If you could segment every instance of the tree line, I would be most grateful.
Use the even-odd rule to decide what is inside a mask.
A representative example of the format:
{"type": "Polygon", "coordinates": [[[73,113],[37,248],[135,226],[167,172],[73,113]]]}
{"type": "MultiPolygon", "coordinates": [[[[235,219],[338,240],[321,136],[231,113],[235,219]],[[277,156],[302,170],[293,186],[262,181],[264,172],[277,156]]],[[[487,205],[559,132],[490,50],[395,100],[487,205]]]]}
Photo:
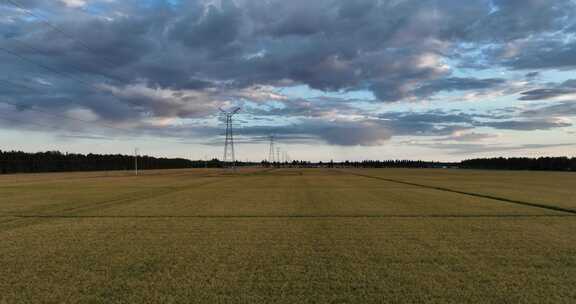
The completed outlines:
{"type": "Polygon", "coordinates": [[[350,161],[338,162],[318,162],[296,161],[288,163],[275,163],[261,162],[264,167],[288,167],[311,168],[442,168],[465,169],[507,170],[523,170],[546,171],[576,171],[576,158],[560,157],[520,158],[507,158],[502,157],[498,158],[487,158],[471,159],[458,162],[439,162],[404,160],[383,160],[350,161]]]}
{"type": "MultiPolygon", "coordinates": [[[[53,151],[34,153],[29,153],[18,151],[0,151],[0,174],[19,173],[63,172],[76,171],[90,171],[133,170],[135,167],[135,158],[131,155],[120,155],[78,154],[62,153],[57,151],[53,151]]],[[[186,159],[176,158],[159,158],[147,156],[138,156],[138,167],[143,170],[156,169],[173,169],[188,168],[198,165],[191,161],[186,159]]]]}
{"type": "Polygon", "coordinates": [[[576,158],[560,157],[521,158],[505,158],[501,157],[499,158],[475,159],[466,160],[461,162],[459,167],[467,169],[481,169],[504,170],[529,170],[552,171],[576,171],[576,158]]]}
{"type": "Polygon", "coordinates": [[[290,162],[276,162],[272,163],[264,161],[260,164],[265,167],[287,167],[310,168],[444,168],[458,166],[454,163],[432,162],[424,161],[402,160],[387,160],[383,161],[377,160],[353,161],[336,162],[332,161],[328,162],[322,162],[298,161],[297,160],[290,162]]]}
{"type": "MultiPolygon", "coordinates": [[[[235,166],[289,167],[306,168],[450,168],[473,169],[508,170],[576,171],[576,158],[560,157],[518,158],[501,158],[471,159],[453,163],[405,160],[367,160],[363,161],[325,162],[296,161],[271,163],[264,161],[260,163],[244,162],[236,162],[235,166]]],[[[0,151],[0,174],[23,173],[90,171],[134,170],[135,166],[135,159],[133,155],[127,155],[115,154],[111,155],[91,154],[74,154],[55,151],[32,153],[17,151],[0,151]]],[[[148,156],[138,156],[138,166],[139,170],[162,169],[205,168],[219,168],[228,167],[232,164],[226,164],[217,159],[207,160],[198,160],[194,161],[181,158],[159,158],[148,156]]]]}

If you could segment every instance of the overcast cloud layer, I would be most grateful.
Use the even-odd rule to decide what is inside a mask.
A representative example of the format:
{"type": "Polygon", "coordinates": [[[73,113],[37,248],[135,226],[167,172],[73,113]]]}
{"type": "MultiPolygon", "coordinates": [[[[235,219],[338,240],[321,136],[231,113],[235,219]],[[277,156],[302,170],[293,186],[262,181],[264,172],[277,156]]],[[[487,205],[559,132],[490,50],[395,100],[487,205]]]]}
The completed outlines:
{"type": "MultiPolygon", "coordinates": [[[[576,115],[576,79],[564,76],[576,68],[576,2],[572,0],[314,0],[191,0],[187,1],[133,0],[28,0],[0,2],[0,125],[17,129],[49,129],[56,133],[75,131],[90,136],[116,136],[134,133],[165,137],[192,138],[208,143],[221,133],[217,118],[219,107],[243,106],[241,135],[249,142],[257,142],[269,134],[276,134],[288,142],[348,146],[382,146],[396,138],[408,137],[435,149],[455,149],[463,153],[499,149],[489,145],[504,132],[554,131],[565,134],[574,130],[571,118],[576,115]],[[434,104],[432,109],[412,111],[410,107],[424,102],[434,104]],[[483,109],[482,103],[499,101],[497,108],[483,109]],[[467,103],[470,110],[455,109],[454,104],[467,103]]],[[[523,142],[524,147],[542,148],[541,142],[523,142]]]]}

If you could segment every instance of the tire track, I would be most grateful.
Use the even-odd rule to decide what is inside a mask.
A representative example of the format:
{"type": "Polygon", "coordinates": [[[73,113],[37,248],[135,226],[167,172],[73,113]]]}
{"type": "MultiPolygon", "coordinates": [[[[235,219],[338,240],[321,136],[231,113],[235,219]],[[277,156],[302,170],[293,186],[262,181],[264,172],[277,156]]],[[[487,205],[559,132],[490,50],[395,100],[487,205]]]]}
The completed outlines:
{"type": "MultiPolygon", "coordinates": [[[[0,225],[9,225],[6,227],[0,228],[0,232],[18,227],[32,225],[50,220],[62,218],[80,218],[80,215],[74,215],[74,213],[94,211],[104,209],[121,204],[128,204],[137,202],[143,199],[157,198],[163,196],[185,191],[196,188],[224,182],[231,180],[215,176],[213,177],[205,177],[208,178],[213,178],[217,179],[202,183],[197,183],[197,182],[176,187],[166,188],[162,191],[156,191],[151,193],[150,191],[136,193],[126,198],[119,198],[97,202],[82,203],[72,207],[56,211],[51,214],[26,216],[28,215],[17,215],[13,214],[0,216],[0,218],[9,218],[8,220],[0,222],[0,225]]],[[[253,173],[246,173],[237,175],[247,175],[248,176],[253,173]]]]}
{"type": "MultiPolygon", "coordinates": [[[[107,171],[111,174],[106,174],[102,171],[98,171],[95,173],[101,172],[104,174],[100,175],[75,176],[54,178],[48,178],[51,174],[66,174],[66,172],[50,173],[52,172],[44,173],[36,173],[39,175],[46,175],[47,178],[29,180],[30,181],[23,181],[26,185],[30,185],[46,183],[53,183],[72,180],[73,181],[91,179],[117,179],[130,178],[153,177],[168,177],[183,176],[206,177],[210,177],[222,175],[222,172],[206,172],[202,174],[198,174],[198,172],[193,169],[188,170],[176,169],[167,169],[166,172],[146,172],[146,170],[137,177],[135,176],[133,172],[119,171],[107,171]]],[[[12,188],[24,185],[20,183],[14,183],[16,184],[4,185],[0,185],[0,188],[12,188]]],[[[85,172],[68,172],[72,174],[80,174],[85,172]]],[[[18,174],[22,176],[26,174],[18,174]]],[[[8,174],[3,176],[9,176],[8,174]]]]}
{"type": "Polygon", "coordinates": [[[451,215],[439,214],[415,214],[393,215],[372,215],[368,214],[366,215],[109,215],[111,216],[103,215],[22,215],[0,216],[1,217],[24,218],[22,219],[33,218],[77,219],[253,219],[322,219],[352,219],[356,218],[360,219],[379,218],[406,219],[417,218],[472,218],[470,219],[479,218],[563,218],[576,217],[576,215],[564,214],[487,214],[483,215],[475,214],[455,214],[451,215]]]}
{"type": "Polygon", "coordinates": [[[393,183],[413,186],[422,188],[435,190],[453,193],[498,201],[508,203],[532,207],[560,212],[568,213],[572,215],[576,215],[576,210],[550,205],[529,202],[511,199],[495,196],[477,193],[458,190],[442,187],[432,186],[428,185],[409,182],[387,178],[369,175],[347,171],[337,170],[338,172],[351,175],[380,180],[393,183]]]}
{"type": "MultiPolygon", "coordinates": [[[[56,214],[50,214],[30,216],[22,215],[12,215],[6,216],[12,219],[0,222],[0,225],[4,225],[9,224],[9,228],[13,228],[32,225],[44,222],[52,219],[81,217],[73,213],[93,211],[104,209],[121,204],[128,204],[136,202],[143,199],[155,198],[187,190],[192,188],[190,184],[188,187],[180,187],[152,193],[148,192],[134,194],[127,198],[119,198],[105,201],[84,203],[73,207],[60,210],[50,213],[58,213],[56,214]]],[[[196,186],[205,186],[221,181],[212,181],[212,182],[200,184],[196,184],[196,186]]],[[[0,231],[4,231],[8,229],[0,228],[0,231]]]]}

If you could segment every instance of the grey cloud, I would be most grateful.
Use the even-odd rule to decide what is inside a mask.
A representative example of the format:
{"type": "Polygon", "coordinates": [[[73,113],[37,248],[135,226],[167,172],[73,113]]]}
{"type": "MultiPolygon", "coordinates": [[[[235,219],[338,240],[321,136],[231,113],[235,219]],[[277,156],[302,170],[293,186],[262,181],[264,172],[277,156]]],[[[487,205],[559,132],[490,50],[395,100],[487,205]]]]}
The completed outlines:
{"type": "Polygon", "coordinates": [[[470,114],[458,112],[456,113],[448,113],[441,111],[430,111],[426,112],[395,112],[380,114],[379,117],[386,120],[397,121],[406,121],[412,123],[436,124],[439,123],[447,124],[448,123],[472,123],[475,121],[473,116],[470,114]]]}
{"type": "MultiPolygon", "coordinates": [[[[415,1],[388,2],[362,1],[352,4],[346,1],[272,1],[264,3],[251,1],[222,1],[220,5],[206,5],[204,1],[194,0],[172,7],[156,4],[150,8],[129,0],[126,4],[107,3],[111,10],[118,6],[128,15],[110,20],[95,18],[65,18],[55,21],[58,25],[68,29],[77,37],[98,37],[90,40],[89,50],[59,34],[32,22],[22,23],[22,30],[15,35],[47,53],[29,51],[27,55],[50,57],[54,64],[63,69],[78,67],[86,74],[111,74],[123,80],[133,77],[145,79],[150,83],[177,88],[201,87],[213,83],[204,79],[231,81],[240,87],[261,83],[273,83],[286,78],[321,90],[330,91],[370,89],[383,101],[395,101],[415,96],[413,90],[421,83],[443,76],[448,72],[434,63],[421,64],[424,59],[439,55],[444,46],[430,42],[434,35],[420,25],[428,8],[415,1]],[[414,39],[397,43],[400,36],[414,39]],[[261,51],[261,56],[247,59],[261,51]]],[[[438,8],[450,12],[462,10],[471,15],[474,10],[465,9],[453,1],[438,8]]]]}
{"type": "Polygon", "coordinates": [[[239,34],[242,20],[241,11],[232,0],[222,0],[220,6],[211,5],[205,6],[194,1],[190,2],[188,9],[190,13],[176,22],[169,35],[175,40],[180,41],[189,47],[195,49],[203,49],[211,51],[213,56],[225,52],[236,39],[239,34]]]}
{"type": "Polygon", "coordinates": [[[510,57],[506,57],[508,46],[504,45],[496,50],[501,54],[496,53],[495,55],[505,57],[495,61],[499,64],[507,67],[518,70],[551,69],[572,69],[576,68],[576,43],[571,40],[565,40],[564,33],[554,38],[547,38],[535,39],[524,41],[517,41],[515,48],[519,49],[515,55],[510,57]]]}
{"type": "Polygon", "coordinates": [[[362,145],[367,146],[381,145],[392,137],[391,132],[377,123],[371,122],[349,123],[351,122],[343,123],[342,122],[320,127],[316,129],[321,136],[328,144],[346,146],[362,145]]]}
{"type": "Polygon", "coordinates": [[[287,99],[282,101],[282,107],[271,107],[264,109],[260,108],[252,109],[246,109],[250,114],[260,116],[300,117],[317,118],[328,117],[336,114],[347,115],[365,115],[364,111],[358,108],[353,106],[354,101],[338,98],[311,98],[307,99],[301,98],[295,99],[287,99]]]}
{"type": "MultiPolygon", "coordinates": [[[[573,124],[564,121],[555,119],[550,110],[541,117],[525,120],[506,120],[507,116],[496,114],[492,115],[488,114],[451,113],[440,111],[416,112],[394,112],[381,114],[377,117],[362,121],[351,122],[341,121],[323,121],[320,114],[317,118],[306,119],[296,124],[277,127],[250,127],[241,129],[245,135],[253,135],[264,136],[268,134],[293,134],[312,136],[323,140],[331,144],[342,145],[375,145],[396,136],[439,137],[441,141],[447,140],[465,142],[473,142],[498,137],[494,134],[469,132],[478,127],[488,127],[501,130],[513,130],[522,131],[545,130],[568,127],[573,124]]],[[[518,115],[527,117],[528,113],[518,115]]]]}
{"type": "MultiPolygon", "coordinates": [[[[274,134],[278,141],[287,144],[301,143],[310,144],[318,144],[321,142],[332,145],[345,146],[371,146],[383,144],[392,137],[390,131],[384,128],[376,122],[333,121],[329,121],[314,119],[309,119],[296,124],[276,126],[247,126],[237,128],[237,136],[247,143],[263,143],[269,135],[274,134]]],[[[217,134],[221,135],[221,128],[205,128],[202,130],[193,129],[203,136],[217,134]]],[[[221,144],[221,141],[211,141],[206,144],[221,144]]]]}
{"type": "Polygon", "coordinates": [[[448,141],[467,142],[477,142],[489,139],[497,138],[498,136],[497,134],[483,133],[478,133],[472,132],[470,133],[461,133],[453,134],[452,136],[439,139],[439,141],[443,141],[448,140],[448,141]]]}
{"type": "Polygon", "coordinates": [[[514,120],[504,121],[488,122],[481,124],[484,126],[491,127],[496,129],[509,130],[525,131],[544,130],[549,130],[558,128],[569,127],[573,124],[563,121],[547,119],[536,119],[534,120],[514,120]]]}
{"type": "Polygon", "coordinates": [[[447,136],[459,132],[472,129],[473,127],[474,119],[467,114],[461,113],[453,114],[436,111],[421,113],[400,113],[398,112],[379,115],[382,120],[382,124],[391,130],[394,136],[447,136]]]}
{"type": "MultiPolygon", "coordinates": [[[[482,20],[491,11],[487,1],[475,0],[463,4],[459,1],[442,1],[434,5],[417,1],[289,1],[222,1],[219,6],[202,1],[193,0],[171,7],[158,0],[151,8],[131,2],[106,4],[112,10],[118,7],[128,15],[107,21],[96,18],[65,18],[58,25],[71,29],[76,37],[99,37],[90,40],[95,54],[88,54],[78,45],[52,31],[42,30],[39,25],[25,24],[30,42],[49,41],[40,48],[64,53],[72,48],[75,56],[61,56],[59,66],[81,65],[82,61],[92,63],[85,69],[90,73],[102,66],[102,57],[117,64],[116,73],[122,74],[124,79],[133,75],[165,86],[171,83],[173,87],[199,85],[190,81],[191,71],[208,78],[233,82],[243,86],[258,83],[272,83],[287,78],[326,91],[370,89],[383,101],[395,101],[414,96],[417,86],[422,88],[420,92],[431,91],[454,90],[459,85],[465,90],[488,84],[450,78],[433,82],[438,78],[446,75],[447,71],[438,66],[419,64],[425,56],[442,54],[468,20],[482,20]],[[262,51],[262,56],[246,61],[246,57],[262,51]],[[189,53],[174,60],[165,57],[178,56],[183,53],[189,53]],[[165,66],[156,66],[155,61],[162,61],[165,66]],[[173,42],[183,43],[187,50],[173,42]],[[445,40],[448,44],[433,42],[445,40]],[[430,14],[435,11],[439,17],[430,14]]],[[[523,5],[506,2],[498,3],[497,22],[504,22],[516,16],[524,18],[535,12],[558,19],[566,10],[567,4],[543,6],[540,1],[531,1],[523,5]]],[[[540,25],[530,25],[536,29],[548,29],[540,25]]],[[[537,21],[528,18],[530,24],[537,21]]],[[[494,31],[490,34],[497,34],[503,31],[494,31]]]]}
{"type": "Polygon", "coordinates": [[[535,150],[575,146],[576,143],[547,144],[536,144],[514,145],[513,146],[507,145],[491,145],[467,143],[459,143],[455,144],[449,143],[435,143],[431,144],[427,143],[417,143],[416,145],[436,149],[450,151],[447,153],[454,155],[463,155],[485,153],[490,153],[494,152],[499,153],[510,151],[516,151],[535,150]]]}
{"type": "Polygon", "coordinates": [[[465,78],[451,77],[433,81],[425,85],[420,87],[417,91],[417,95],[427,96],[431,95],[437,92],[446,91],[446,92],[453,91],[458,91],[481,90],[492,89],[503,85],[507,82],[505,79],[497,78],[478,79],[474,78],[465,78]]]}
{"type": "Polygon", "coordinates": [[[349,146],[369,146],[380,145],[395,136],[418,136],[431,137],[452,135],[456,132],[460,132],[472,129],[472,125],[462,122],[473,122],[470,117],[438,113],[416,114],[390,113],[379,118],[372,118],[359,121],[341,120],[327,120],[320,117],[305,118],[291,124],[276,126],[244,126],[237,129],[240,136],[257,137],[262,137],[272,134],[278,134],[289,140],[295,138],[299,141],[306,139],[306,143],[315,143],[319,140],[332,145],[349,146]]]}
{"type": "Polygon", "coordinates": [[[547,0],[490,0],[491,7],[491,13],[480,19],[475,28],[470,34],[473,39],[475,37],[502,40],[512,40],[526,37],[530,35],[548,31],[556,31],[566,27],[565,18],[569,18],[574,11],[576,5],[573,1],[567,0],[555,1],[551,2],[547,0]]]}
{"type": "Polygon", "coordinates": [[[536,89],[528,91],[522,93],[520,100],[542,100],[551,99],[567,95],[576,95],[576,80],[568,80],[562,83],[557,85],[553,85],[549,88],[544,88],[536,89]]]}
{"type": "Polygon", "coordinates": [[[557,117],[576,116],[576,101],[570,101],[568,102],[563,102],[556,104],[549,105],[547,106],[534,109],[524,110],[526,111],[521,112],[521,116],[530,117],[557,117]]]}
{"type": "Polygon", "coordinates": [[[528,91],[522,93],[520,100],[544,100],[571,94],[576,94],[576,89],[556,88],[554,89],[536,89],[528,91]]]}
{"type": "MultiPolygon", "coordinates": [[[[170,4],[165,1],[94,1],[96,17],[66,6],[58,1],[26,1],[21,4],[34,10],[78,39],[72,39],[4,4],[0,9],[15,22],[1,21],[0,44],[21,55],[68,75],[58,75],[5,53],[0,54],[4,77],[22,83],[47,82],[36,90],[23,90],[12,87],[2,88],[3,98],[23,105],[21,112],[29,105],[56,113],[78,108],[92,111],[102,122],[148,128],[144,121],[162,118],[183,118],[196,119],[214,116],[218,106],[229,103],[254,103],[260,106],[250,110],[255,126],[245,129],[250,134],[261,135],[274,129],[265,125],[266,119],[284,117],[296,122],[277,130],[294,136],[322,138],[327,143],[341,145],[373,145],[395,136],[449,136],[455,132],[485,126],[501,129],[528,130],[560,128],[570,124],[548,119],[563,110],[572,111],[568,103],[530,111],[507,113],[518,117],[441,112],[376,114],[363,110],[352,100],[324,100],[317,98],[287,98],[279,101],[272,98],[247,96],[242,91],[255,86],[289,86],[302,85],[328,92],[371,91],[380,102],[414,101],[444,92],[471,91],[487,91],[506,87],[509,81],[498,78],[458,77],[447,65],[480,54],[481,59],[470,65],[520,69],[575,68],[574,43],[564,39],[563,33],[570,30],[569,18],[575,11],[573,1],[515,0],[430,1],[328,0],[309,1],[259,0],[213,1],[193,0],[170,4]],[[354,120],[344,120],[339,116],[355,116],[354,120]],[[537,116],[538,120],[528,121],[523,119],[537,116]]],[[[574,92],[576,88],[571,81],[561,85],[523,92],[523,100],[547,99],[574,92]]],[[[193,126],[181,126],[182,132],[194,130],[193,126]]],[[[213,134],[204,129],[198,134],[213,134]]],[[[163,132],[151,126],[151,132],[163,132]]]]}
{"type": "Polygon", "coordinates": [[[331,145],[350,146],[368,146],[379,145],[390,139],[392,135],[390,131],[376,121],[329,121],[314,119],[308,119],[296,124],[282,126],[260,127],[248,127],[239,129],[239,134],[253,136],[264,136],[272,134],[280,134],[284,136],[284,140],[292,140],[296,139],[300,141],[306,139],[307,144],[316,143],[320,140],[331,145]]]}
{"type": "MultiPolygon", "coordinates": [[[[380,117],[388,121],[394,131],[394,135],[410,135],[433,136],[449,135],[453,137],[455,132],[469,130],[478,127],[488,127],[503,130],[531,131],[536,130],[549,130],[559,128],[569,127],[573,125],[566,121],[558,119],[555,112],[567,109],[569,103],[558,108],[554,107],[544,108],[540,111],[532,112],[528,110],[522,111],[518,109],[510,109],[519,117],[524,117],[524,119],[510,119],[510,116],[497,113],[491,114],[477,114],[457,112],[455,113],[449,113],[441,111],[432,111],[420,113],[393,113],[381,114],[380,117]],[[536,114],[541,114],[536,117],[536,114]]],[[[473,139],[471,137],[462,139],[473,139]]]]}

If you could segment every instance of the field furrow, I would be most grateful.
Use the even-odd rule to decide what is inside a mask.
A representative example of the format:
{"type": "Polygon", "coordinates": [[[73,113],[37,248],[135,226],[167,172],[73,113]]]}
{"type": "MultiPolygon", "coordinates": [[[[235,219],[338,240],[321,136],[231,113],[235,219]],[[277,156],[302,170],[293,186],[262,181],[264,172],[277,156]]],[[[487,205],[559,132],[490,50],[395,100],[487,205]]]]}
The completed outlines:
{"type": "MultiPolygon", "coordinates": [[[[380,178],[360,177],[358,171],[343,172],[318,169],[287,169],[283,170],[219,171],[170,171],[140,176],[89,177],[71,180],[60,174],[58,179],[34,176],[28,181],[21,175],[0,190],[0,303],[389,303],[572,303],[576,296],[576,216],[570,213],[436,189],[415,177],[408,182],[398,174],[412,175],[412,171],[394,171],[394,178],[385,170],[367,170],[360,173],[380,178]]],[[[564,191],[549,183],[552,204],[564,191]]],[[[442,188],[460,187],[456,178],[455,186],[447,182],[442,188]]],[[[498,186],[499,190],[517,187],[511,184],[498,186]]]]}

